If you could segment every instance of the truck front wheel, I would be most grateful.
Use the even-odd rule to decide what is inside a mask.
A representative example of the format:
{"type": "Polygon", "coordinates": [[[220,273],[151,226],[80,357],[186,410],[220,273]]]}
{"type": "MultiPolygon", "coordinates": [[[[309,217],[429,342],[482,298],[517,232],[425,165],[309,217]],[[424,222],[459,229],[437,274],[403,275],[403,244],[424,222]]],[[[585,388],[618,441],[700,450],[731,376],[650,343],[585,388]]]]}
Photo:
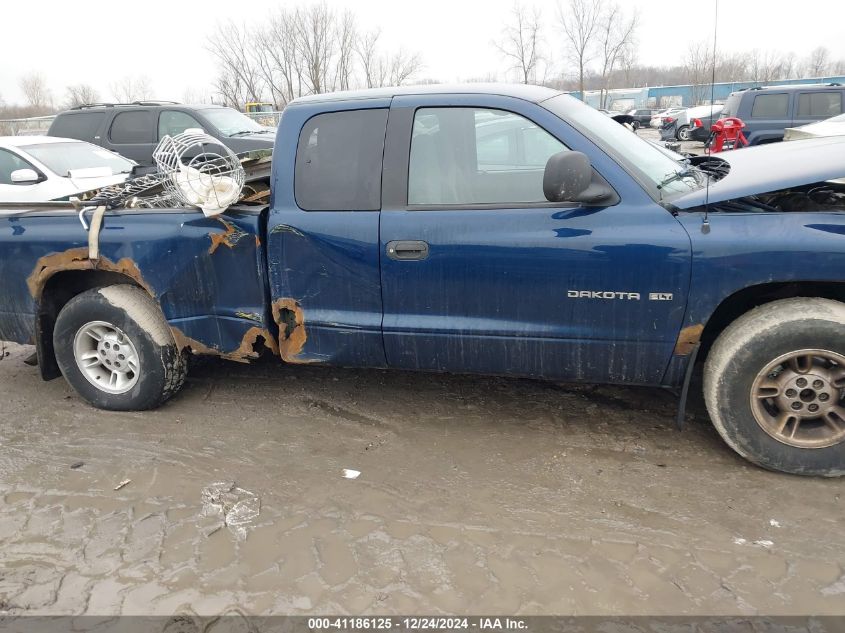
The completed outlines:
{"type": "Polygon", "coordinates": [[[768,469],[803,475],[839,476],[845,474],[845,320],[845,304],[833,300],[814,298],[796,298],[776,301],[751,310],[726,328],[716,341],[706,361],[704,373],[704,392],[706,405],[715,427],[726,442],[743,457],[768,469]]]}
{"type": "Polygon", "coordinates": [[[114,285],[89,290],[74,297],[61,310],[56,321],[53,337],[57,362],[66,380],[82,398],[97,408],[112,410],[143,410],[157,407],[178,391],[185,379],[186,363],[156,302],[145,291],[130,285],[114,285]]]}

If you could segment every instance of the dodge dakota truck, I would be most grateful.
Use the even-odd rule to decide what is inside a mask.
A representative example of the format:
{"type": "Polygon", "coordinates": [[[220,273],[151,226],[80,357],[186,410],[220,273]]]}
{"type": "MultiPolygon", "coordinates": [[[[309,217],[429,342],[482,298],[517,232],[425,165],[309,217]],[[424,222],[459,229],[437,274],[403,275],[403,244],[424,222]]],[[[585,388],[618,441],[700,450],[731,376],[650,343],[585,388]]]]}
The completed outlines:
{"type": "Polygon", "coordinates": [[[319,94],[292,102],[282,115],[273,155],[270,205],[233,205],[221,216],[208,218],[195,208],[114,209],[105,213],[94,244],[75,209],[23,206],[0,212],[0,339],[35,345],[43,379],[64,376],[83,400],[106,410],[141,410],[159,406],[182,387],[190,355],[212,355],[244,363],[268,353],[283,362],[520,376],[540,379],[663,386],[676,389],[684,400],[695,359],[703,363],[704,397],[714,425],[729,446],[759,466],[791,473],[832,476],[845,474],[845,185],[845,143],[835,138],[812,139],[688,160],[647,142],[572,97],[547,88],[503,85],[434,86],[319,94]]]}

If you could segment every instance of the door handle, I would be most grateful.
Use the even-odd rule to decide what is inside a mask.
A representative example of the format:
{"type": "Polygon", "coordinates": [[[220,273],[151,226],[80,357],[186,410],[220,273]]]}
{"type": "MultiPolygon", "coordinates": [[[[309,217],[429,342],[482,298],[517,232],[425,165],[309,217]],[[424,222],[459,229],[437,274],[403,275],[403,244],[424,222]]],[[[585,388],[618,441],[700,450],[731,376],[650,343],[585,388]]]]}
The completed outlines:
{"type": "Polygon", "coordinates": [[[391,241],[386,244],[386,252],[388,257],[394,260],[401,261],[417,261],[427,259],[429,252],[429,245],[424,241],[412,240],[414,241],[391,241]]]}

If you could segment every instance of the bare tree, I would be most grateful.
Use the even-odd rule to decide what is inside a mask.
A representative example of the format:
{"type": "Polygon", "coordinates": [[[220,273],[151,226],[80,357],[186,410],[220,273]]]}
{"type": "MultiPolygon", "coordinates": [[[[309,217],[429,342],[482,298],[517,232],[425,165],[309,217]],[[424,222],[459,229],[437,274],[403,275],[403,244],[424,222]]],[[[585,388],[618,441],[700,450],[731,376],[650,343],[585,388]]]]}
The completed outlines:
{"type": "Polygon", "coordinates": [[[196,104],[203,104],[212,103],[213,101],[211,94],[205,88],[187,87],[183,90],[181,98],[183,103],[196,104]]]}
{"type": "Polygon", "coordinates": [[[95,103],[100,100],[99,94],[90,84],[81,83],[67,86],[66,91],[67,95],[66,102],[66,106],[70,108],[86,104],[95,103]]]}
{"type": "Polygon", "coordinates": [[[325,3],[297,8],[295,15],[295,34],[298,45],[298,53],[302,56],[303,76],[308,92],[315,94],[323,93],[334,88],[329,82],[330,75],[330,69],[335,51],[337,33],[333,27],[333,14],[325,3]]]}
{"type": "Polygon", "coordinates": [[[231,105],[242,107],[244,101],[263,100],[268,96],[279,108],[298,96],[354,88],[361,80],[369,87],[405,83],[422,68],[420,56],[400,49],[385,55],[379,49],[379,30],[360,33],[352,11],[339,12],[331,10],[326,2],[279,8],[258,28],[240,27],[232,23],[220,25],[207,42],[207,48],[217,61],[218,71],[215,90],[220,99],[231,105]]]}
{"type": "Polygon", "coordinates": [[[784,76],[783,67],[783,57],[779,51],[754,49],[747,54],[748,62],[748,78],[754,82],[767,83],[784,76]]]}
{"type": "Polygon", "coordinates": [[[360,34],[355,43],[355,51],[360,61],[363,71],[365,84],[367,88],[372,88],[380,85],[377,80],[378,68],[378,61],[377,45],[380,35],[380,30],[376,29],[365,33],[360,34]]]}
{"type": "Polygon", "coordinates": [[[537,82],[538,65],[543,61],[542,51],[543,39],[541,30],[542,20],[542,13],[536,6],[529,8],[518,2],[513,5],[511,13],[512,22],[502,30],[500,42],[494,42],[494,45],[507,60],[512,64],[511,69],[517,72],[520,82],[525,84],[537,82]]]}
{"type": "Polygon", "coordinates": [[[421,69],[422,65],[419,54],[410,54],[401,49],[395,53],[387,56],[388,78],[390,86],[401,86],[421,69]]]}
{"type": "Polygon", "coordinates": [[[19,82],[19,86],[24,96],[27,105],[36,108],[45,108],[51,105],[52,98],[44,76],[41,72],[32,71],[20,78],[19,82]]]}
{"type": "Polygon", "coordinates": [[[335,41],[337,45],[337,58],[334,85],[337,90],[350,90],[353,78],[353,58],[356,39],[356,28],[354,14],[347,10],[338,16],[335,31],[335,41]]]}
{"type": "Polygon", "coordinates": [[[127,75],[111,83],[110,88],[113,97],[116,101],[124,103],[130,103],[134,101],[146,100],[152,97],[152,92],[151,82],[148,76],[144,75],[135,76],[127,75]]]}
{"type": "Polygon", "coordinates": [[[217,95],[224,105],[240,110],[247,100],[244,93],[244,89],[238,75],[230,69],[224,68],[218,73],[214,86],[217,95]]]}
{"type": "Polygon", "coordinates": [[[701,103],[705,100],[708,94],[708,87],[712,80],[713,66],[714,62],[711,43],[705,41],[691,42],[683,59],[683,66],[686,82],[692,86],[692,97],[693,105],[701,103]]]}
{"type": "Polygon", "coordinates": [[[636,82],[634,78],[635,71],[637,67],[636,48],[631,42],[623,46],[620,55],[620,64],[624,79],[624,86],[634,86],[636,82]]]}
{"type": "Polygon", "coordinates": [[[599,24],[601,9],[600,0],[567,0],[566,5],[558,5],[558,14],[560,26],[563,33],[566,47],[569,56],[578,66],[578,84],[582,101],[585,97],[585,72],[587,64],[591,61],[595,45],[594,36],[599,24]]]}
{"type": "Polygon", "coordinates": [[[294,12],[281,8],[270,19],[267,27],[259,32],[257,38],[257,58],[259,70],[270,92],[273,102],[278,106],[283,106],[291,100],[303,94],[302,61],[299,55],[294,12]]]}
{"type": "MultiPolygon", "coordinates": [[[[239,26],[233,22],[219,24],[214,35],[207,40],[207,48],[217,60],[220,76],[217,83],[218,92],[221,90],[221,81],[225,86],[229,97],[233,96],[230,90],[235,84],[239,86],[238,97],[248,101],[261,101],[264,90],[264,83],[254,53],[254,40],[246,26],[239,26]]],[[[242,108],[244,103],[238,103],[237,107],[242,108]]]]}
{"type": "Polygon", "coordinates": [[[597,29],[602,63],[601,72],[601,84],[600,107],[605,108],[611,75],[627,49],[633,49],[633,42],[638,24],[638,15],[636,11],[626,17],[617,4],[607,6],[601,17],[597,29]]]}
{"type": "Polygon", "coordinates": [[[830,52],[825,46],[819,46],[812,51],[807,59],[805,67],[806,73],[813,77],[821,77],[827,73],[830,63],[830,52]]]}
{"type": "Polygon", "coordinates": [[[397,86],[401,85],[414,76],[422,69],[422,63],[419,54],[406,52],[401,48],[393,54],[382,54],[379,50],[378,43],[381,31],[375,30],[360,34],[356,39],[354,50],[358,58],[362,71],[365,85],[369,88],[381,87],[389,85],[397,86]]]}

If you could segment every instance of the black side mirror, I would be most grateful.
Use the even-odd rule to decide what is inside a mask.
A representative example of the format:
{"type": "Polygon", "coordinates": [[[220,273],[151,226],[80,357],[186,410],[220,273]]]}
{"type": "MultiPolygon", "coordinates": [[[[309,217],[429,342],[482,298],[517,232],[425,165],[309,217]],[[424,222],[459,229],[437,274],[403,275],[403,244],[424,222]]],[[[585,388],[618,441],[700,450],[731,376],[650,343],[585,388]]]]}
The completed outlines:
{"type": "Polygon", "coordinates": [[[575,151],[563,151],[551,156],[548,160],[544,171],[543,184],[544,195],[549,202],[574,202],[588,204],[616,204],[619,200],[617,195],[607,182],[597,174],[593,170],[588,157],[583,153],[575,151]]]}
{"type": "Polygon", "coordinates": [[[575,151],[563,151],[553,155],[549,158],[545,167],[543,182],[543,189],[546,199],[551,202],[558,202],[577,201],[579,195],[586,191],[592,181],[592,169],[589,159],[585,154],[575,151]]]}

